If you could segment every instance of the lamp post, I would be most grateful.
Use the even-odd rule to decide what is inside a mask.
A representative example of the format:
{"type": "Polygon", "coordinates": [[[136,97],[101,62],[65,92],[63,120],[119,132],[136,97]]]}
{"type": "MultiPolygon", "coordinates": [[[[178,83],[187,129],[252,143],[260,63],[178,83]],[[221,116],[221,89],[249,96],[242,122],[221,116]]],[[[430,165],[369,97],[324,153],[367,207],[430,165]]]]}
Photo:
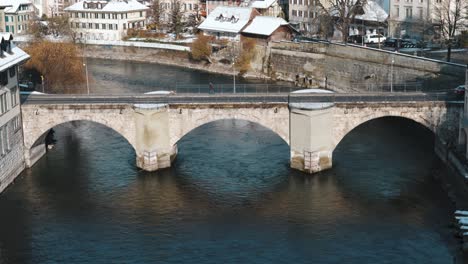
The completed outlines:
{"type": "Polygon", "coordinates": [[[85,63],[83,63],[84,68],[85,66],[86,80],[87,92],[88,96],[90,94],[89,85],[88,73],[87,64],[85,63]]]}
{"type": "Polygon", "coordinates": [[[236,88],[235,75],[236,77],[235,68],[235,61],[234,59],[232,64],[233,68],[233,93],[236,93],[236,88]]]}
{"type": "Polygon", "coordinates": [[[45,93],[45,89],[44,85],[45,87],[44,76],[43,75],[39,76],[41,77],[42,88],[42,92],[45,93]]]}
{"type": "Polygon", "coordinates": [[[391,74],[390,83],[391,93],[393,93],[393,68],[394,62],[394,58],[392,55],[391,66],[391,74]]]}

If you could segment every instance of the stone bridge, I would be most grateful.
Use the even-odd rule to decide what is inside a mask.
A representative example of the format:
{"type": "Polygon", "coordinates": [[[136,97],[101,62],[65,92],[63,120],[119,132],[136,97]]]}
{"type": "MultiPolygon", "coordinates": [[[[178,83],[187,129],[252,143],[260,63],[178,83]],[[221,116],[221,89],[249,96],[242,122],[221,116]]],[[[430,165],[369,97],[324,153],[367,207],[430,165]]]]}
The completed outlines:
{"type": "Polygon", "coordinates": [[[154,100],[141,100],[137,103],[124,100],[116,100],[109,102],[75,99],[59,100],[53,99],[40,101],[28,100],[22,107],[26,165],[31,166],[46,152],[45,137],[51,128],[67,122],[84,120],[99,123],[112,129],[124,137],[135,150],[137,166],[148,171],[169,167],[177,154],[177,142],[186,134],[198,127],[213,121],[225,119],[239,119],[254,122],[272,130],[290,146],[291,154],[291,167],[311,173],[320,171],[331,167],[333,150],[348,133],[358,126],[368,121],[383,117],[400,117],[412,120],[433,131],[437,138],[444,143],[458,140],[460,117],[463,110],[462,102],[432,101],[388,101],[384,100],[376,101],[350,100],[342,102],[296,102],[277,100],[264,101],[258,100],[241,100],[237,102],[219,101],[193,102],[182,102],[178,100],[166,101],[166,103],[147,103],[154,100]]]}

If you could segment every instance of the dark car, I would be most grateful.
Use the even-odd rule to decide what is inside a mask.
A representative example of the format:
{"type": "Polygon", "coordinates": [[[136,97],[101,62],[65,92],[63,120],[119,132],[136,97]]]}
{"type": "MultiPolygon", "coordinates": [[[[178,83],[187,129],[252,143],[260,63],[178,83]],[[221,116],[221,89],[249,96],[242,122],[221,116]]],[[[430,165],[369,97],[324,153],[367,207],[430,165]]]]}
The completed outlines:
{"type": "Polygon", "coordinates": [[[454,94],[461,97],[465,95],[465,85],[460,85],[455,88],[454,89],[454,94]]]}
{"type": "Polygon", "coordinates": [[[347,42],[350,43],[357,43],[362,44],[363,40],[363,36],[359,35],[351,35],[350,37],[349,35],[347,42]]]}
{"type": "Polygon", "coordinates": [[[392,47],[400,49],[401,48],[416,48],[416,43],[413,42],[413,40],[405,39],[393,38],[389,38],[384,41],[384,46],[387,47],[392,47]]]}

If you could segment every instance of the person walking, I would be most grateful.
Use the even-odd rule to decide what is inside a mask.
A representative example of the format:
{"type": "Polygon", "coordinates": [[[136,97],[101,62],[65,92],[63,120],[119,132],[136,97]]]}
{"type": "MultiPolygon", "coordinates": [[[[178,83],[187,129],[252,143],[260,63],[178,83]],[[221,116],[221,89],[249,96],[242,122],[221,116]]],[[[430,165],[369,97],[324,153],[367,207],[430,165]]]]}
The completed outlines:
{"type": "Polygon", "coordinates": [[[209,86],[209,92],[210,94],[214,94],[214,86],[210,81],[209,86]]]}

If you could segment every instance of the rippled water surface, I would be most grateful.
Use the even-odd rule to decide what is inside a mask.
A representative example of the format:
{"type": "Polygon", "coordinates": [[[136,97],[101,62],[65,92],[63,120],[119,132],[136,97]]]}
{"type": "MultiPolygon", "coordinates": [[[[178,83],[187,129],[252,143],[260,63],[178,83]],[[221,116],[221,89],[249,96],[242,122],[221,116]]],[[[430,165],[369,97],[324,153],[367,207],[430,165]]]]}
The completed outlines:
{"type": "Polygon", "coordinates": [[[19,179],[0,196],[0,263],[452,263],[456,248],[447,226],[453,209],[438,183],[431,178],[436,162],[432,149],[430,133],[417,125],[398,119],[381,119],[363,125],[344,138],[334,153],[334,169],[312,176],[289,170],[289,147],[279,136],[253,123],[231,120],[217,121],[194,130],[178,142],[179,153],[173,168],[154,173],[141,172],[135,166],[135,155],[131,146],[115,132],[97,124],[85,122],[68,123],[55,129],[56,146],[31,169],[24,172],[19,179]]]}
{"type": "MultiPolygon", "coordinates": [[[[229,86],[233,83],[233,76],[213,73],[197,70],[174,66],[140,62],[135,62],[100,59],[88,59],[90,79],[90,89],[91,93],[104,94],[140,93],[161,90],[176,90],[180,92],[188,91],[192,92],[198,92],[199,87],[202,92],[208,92],[210,82],[212,82],[217,92],[222,84],[229,86]]],[[[285,88],[294,86],[294,84],[286,82],[277,82],[255,79],[247,79],[236,77],[238,91],[243,91],[242,84],[262,84],[279,85],[285,88]]],[[[271,87],[270,92],[276,90],[271,87]]]]}

